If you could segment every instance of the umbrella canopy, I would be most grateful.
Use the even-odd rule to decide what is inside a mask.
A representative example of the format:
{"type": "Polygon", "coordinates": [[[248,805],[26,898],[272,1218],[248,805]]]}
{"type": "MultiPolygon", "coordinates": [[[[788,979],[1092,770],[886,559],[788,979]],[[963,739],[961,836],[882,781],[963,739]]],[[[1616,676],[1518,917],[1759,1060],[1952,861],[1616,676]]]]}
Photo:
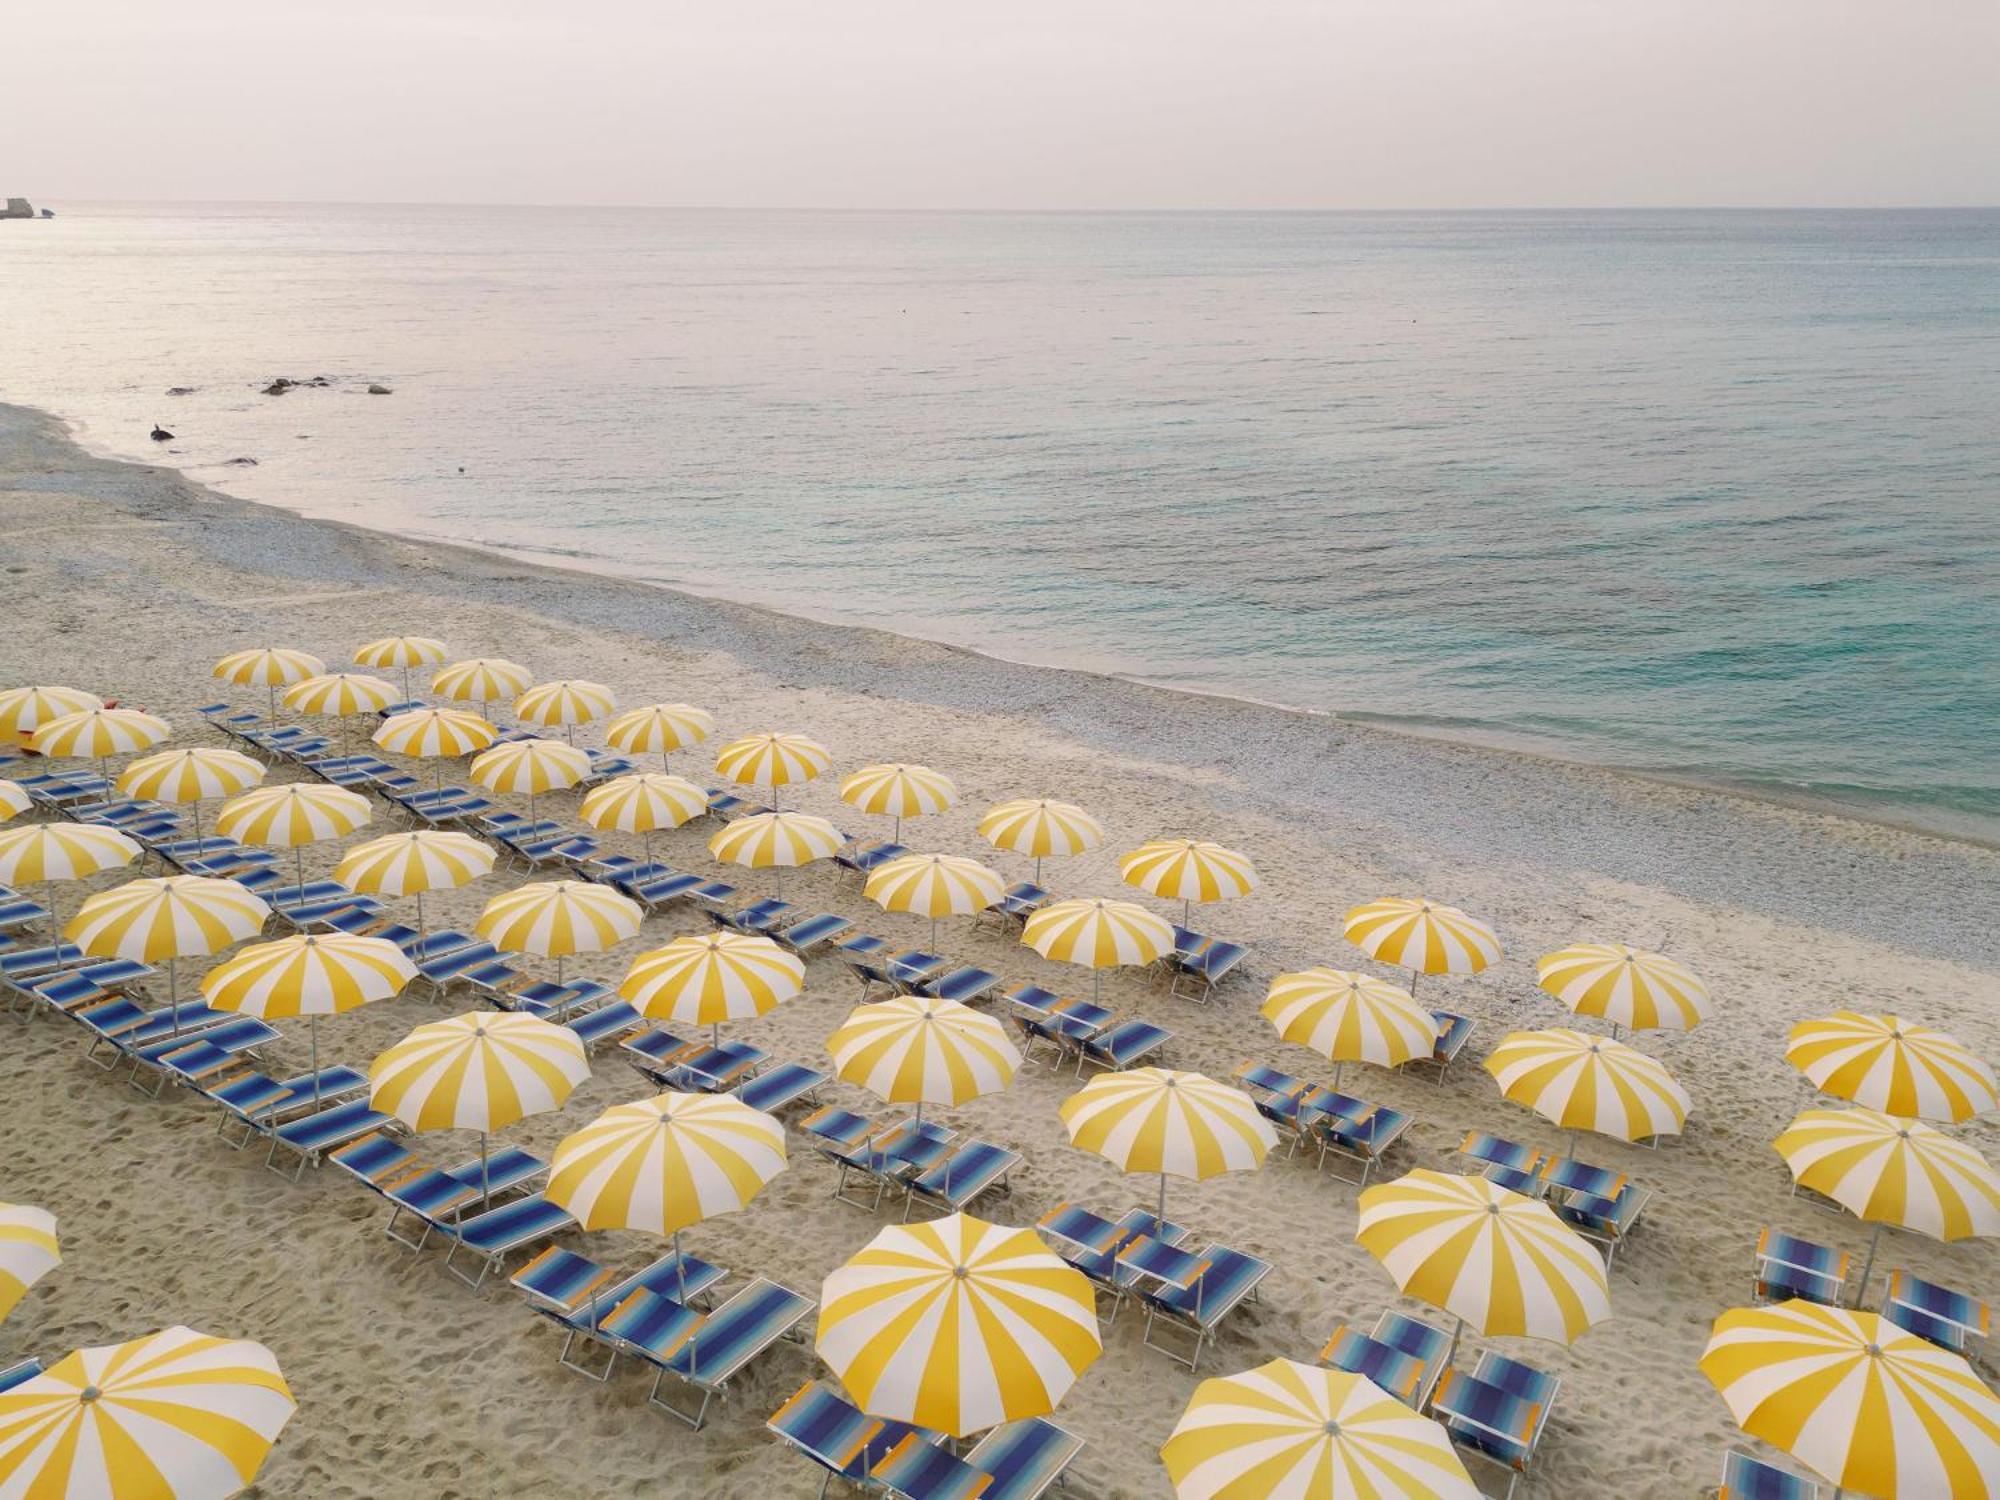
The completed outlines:
{"type": "Polygon", "coordinates": [[[636,902],[602,885],[582,880],[534,881],[495,897],[487,904],[475,927],[475,932],[505,950],[559,960],[575,954],[600,952],[637,935],[643,914],[636,902]]]}
{"type": "Polygon", "coordinates": [[[521,721],[547,727],[573,727],[608,715],[616,706],[615,695],[607,685],[587,680],[571,679],[546,682],[529,689],[520,695],[514,705],[515,716],[521,721]]]}
{"type": "Polygon", "coordinates": [[[783,1123],[728,1096],[670,1092],[615,1106],[560,1142],[553,1156],[545,1196],[571,1212],[584,1230],[635,1230],[670,1236],[691,1225],[743,1208],[788,1164],[783,1123]]]}
{"type": "Polygon", "coordinates": [[[1133,903],[1093,898],[1060,901],[1035,911],[1027,918],[1021,941],[1047,959],[1091,968],[1094,972],[1093,994],[1101,992],[1101,969],[1148,964],[1175,950],[1173,928],[1165,919],[1133,903]]]}
{"type": "Polygon", "coordinates": [[[1319,967],[1280,975],[1273,980],[1262,1013],[1285,1042],[1309,1047],[1336,1065],[1336,1086],[1339,1066],[1354,1060],[1391,1068],[1433,1055],[1439,1030],[1437,1019],[1402,991],[1380,979],[1355,972],[1319,967]]]}
{"type": "Polygon", "coordinates": [[[816,778],[828,768],[832,756],[825,747],[805,736],[765,732],[741,737],[722,748],[715,763],[715,772],[739,784],[766,785],[775,788],[816,778]]]}
{"type": "Polygon", "coordinates": [[[398,700],[395,685],[380,678],[364,674],[328,673],[302,679],[285,692],[283,700],[287,706],[299,711],[329,717],[344,717],[380,711],[398,700]]]}
{"type": "Polygon", "coordinates": [[[442,662],[446,653],[445,643],[434,638],[418,636],[391,636],[366,643],[356,649],[352,657],[353,663],[380,669],[397,668],[403,669],[442,662]]]}
{"type": "Polygon", "coordinates": [[[2000,1106],[2000,1091],[1992,1068],[1952,1036],[1907,1021],[1898,1016],[1841,1011],[1824,1018],[1802,1022],[1792,1028],[1785,1057],[1821,1091],[1889,1115],[1957,1123],[2000,1106]]]}
{"type": "Polygon", "coordinates": [[[686,703],[663,703],[643,706],[618,713],[606,724],[606,740],[609,745],[629,754],[652,752],[661,754],[663,769],[672,751],[701,743],[713,733],[714,719],[707,711],[686,703]]]}
{"type": "Polygon", "coordinates": [[[1367,1188],[1359,1195],[1356,1241],[1384,1267],[1402,1292],[1444,1310],[1482,1335],[1529,1337],[1567,1344],[1611,1314],[1605,1264],[1598,1251],[1556,1216],[1546,1203],[1517,1194],[1484,1178],[1415,1169],[1396,1181],[1367,1188]]]}
{"type": "Polygon", "coordinates": [[[104,762],[109,756],[136,753],[171,737],[171,727],[165,720],[139,710],[120,708],[95,708],[51,719],[41,724],[29,737],[29,746],[41,756],[97,759],[102,775],[104,762]]]}
{"type": "Polygon", "coordinates": [[[819,1354],[864,1412],[963,1437],[1006,1422],[1050,1413],[1103,1348],[1089,1280],[1055,1256],[1032,1230],[998,1226],[958,1212],[934,1221],[888,1227],[824,1281],[815,1343],[819,1354]]]}
{"type": "Polygon", "coordinates": [[[1680,1132],[1691,1106],[1689,1096],[1660,1062],[1617,1041],[1566,1028],[1511,1033],[1484,1059],[1483,1067],[1496,1078],[1504,1096],[1572,1132],[1587,1130],[1629,1141],[1680,1132]]]}
{"type": "Polygon", "coordinates": [[[650,837],[654,832],[676,828],[708,811],[708,796],[703,789],[680,777],[662,773],[642,773],[618,777],[590,790],[581,801],[581,819],[598,830],[644,834],[650,861],[650,837]]]}
{"type": "Polygon", "coordinates": [[[1151,841],[1119,859],[1119,874],[1126,883],[1162,899],[1183,901],[1183,925],[1187,925],[1190,904],[1229,900],[1247,894],[1259,884],[1255,869],[1249,857],[1211,841],[1177,838],[1151,841]]]}
{"type": "Polygon", "coordinates": [[[891,1103],[928,1104],[955,1105],[1008,1086],[1022,1060],[998,1020],[954,1001],[915,994],[857,1007],[826,1042],[840,1079],[865,1088],[891,1103]]]}
{"type": "Polygon", "coordinates": [[[1983,1384],[1964,1359],[1875,1315],[1792,1300],[1773,1306],[1731,1309],[1717,1318],[1700,1364],[1743,1430],[1803,1462],[1844,1490],[1875,1497],[1990,1497],[2000,1470],[2000,1399],[1983,1384]]]}
{"type": "Polygon", "coordinates": [[[1101,1073],[1062,1103],[1058,1111],[1073,1145],[1099,1154],[1125,1172],[1156,1172],[1161,1175],[1159,1217],[1164,1219],[1167,1176],[1203,1180],[1226,1172],[1258,1168],[1277,1141],[1275,1132],[1247,1094],[1196,1073],[1149,1067],[1101,1073]]]}
{"type": "Polygon", "coordinates": [[[67,1500],[221,1500],[249,1487],[296,1405],[272,1353],[259,1343],[218,1338],[177,1325],[128,1343],[75,1350],[39,1375],[0,1393],[0,1474],[10,1495],[67,1500]]]}
{"type": "Polygon", "coordinates": [[[29,810],[32,805],[32,797],[17,783],[10,780],[0,780],[0,822],[4,822],[21,813],[29,810]]]}
{"type": "Polygon", "coordinates": [[[533,798],[541,794],[574,786],[590,773],[590,759],[586,752],[560,740],[528,739],[498,744],[480,753],[470,764],[471,779],[493,791],[528,795],[532,809],[533,798]]]}
{"type": "Polygon", "coordinates": [[[444,667],[432,676],[432,691],[454,701],[484,703],[515,699],[532,685],[535,676],[528,668],[512,661],[496,658],[473,658],[444,667]]]}
{"type": "Polygon", "coordinates": [[[0,1203],[0,1320],[4,1320],[31,1287],[61,1262],[54,1215],[45,1210],[29,1206],[0,1203]]]}
{"type": "Polygon", "coordinates": [[[677,938],[662,947],[639,954],[619,988],[619,994],[647,1018],[691,1025],[717,1026],[722,1022],[753,1018],[802,993],[805,979],[804,962],[766,937],[730,932],[677,938]]]}
{"type": "Polygon", "coordinates": [[[236,795],[258,785],[267,773],[264,764],[233,749],[200,747],[161,752],[130,762],[116,779],[117,790],[127,797],[182,804],[236,795]]]}
{"type": "Polygon", "coordinates": [[[0,691],[0,743],[10,744],[25,741],[37,727],[54,719],[104,707],[102,699],[91,693],[63,686],[31,686],[0,691]]]}
{"type": "Polygon", "coordinates": [[[420,1026],[376,1058],[369,1068],[371,1105],[416,1130],[463,1129],[487,1134],[531,1115],[559,1108],[590,1072],[582,1041],[568,1028],[519,1013],[473,1012],[420,1026]]]}
{"type": "Polygon", "coordinates": [[[841,800],[867,814],[892,816],[896,822],[896,836],[900,838],[900,825],[903,818],[935,813],[949,808],[957,801],[957,788],[950,778],[925,766],[897,763],[870,765],[844,779],[839,792],[841,800]]]}
{"type": "Polygon", "coordinates": [[[493,871],[497,854],[491,845],[463,833],[435,830],[393,833],[349,849],[336,868],[333,879],[357,892],[402,897],[438,890],[456,889],[493,871]]]}
{"type": "Polygon", "coordinates": [[[270,912],[265,902],[233,881],[188,875],[163,877],[136,879],[87,899],[67,925],[65,935],[91,956],[153,963],[174,958],[209,955],[258,933],[270,912]]]}
{"type": "Polygon", "coordinates": [[[464,711],[443,709],[420,709],[398,713],[385,720],[372,735],[373,742],[383,749],[415,758],[452,758],[485,749],[497,739],[497,731],[489,721],[464,711]]]}
{"type": "Polygon", "coordinates": [[[827,820],[810,814],[775,812],[738,818],[712,835],[707,843],[712,856],[722,862],[751,868],[792,869],[835,854],[844,842],[839,830],[827,820]]]}
{"type": "Polygon", "coordinates": [[[1575,1014],[1609,1020],[1615,1028],[1689,1030],[1706,1018],[1710,1008],[1709,992],[1691,970],[1673,959],[1624,944],[1582,943],[1547,954],[1537,961],[1538,986],[1556,998],[1575,1014]]]}
{"type": "Polygon", "coordinates": [[[124,834],[94,825],[59,822],[31,825],[0,831],[0,883],[15,886],[51,881],[80,879],[133,862],[142,852],[141,846],[124,834]]]}
{"type": "Polygon", "coordinates": [[[267,647],[238,651],[225,656],[216,663],[212,671],[212,676],[240,686],[284,687],[325,672],[326,664],[320,658],[302,651],[284,648],[267,647]]]}
{"type": "Polygon", "coordinates": [[[1389,1395],[1365,1377],[1279,1359],[1254,1369],[1202,1382],[1160,1454],[1180,1500],[1386,1500],[1478,1500],[1481,1494],[1458,1458],[1444,1428],[1389,1395]]]}
{"type": "Polygon", "coordinates": [[[297,884],[304,887],[303,848],[308,844],[344,837],[373,820],[373,806],[365,796],[342,788],[303,782],[255,788],[225,804],[216,822],[217,832],[247,844],[293,849],[297,884]]]}
{"type": "Polygon", "coordinates": [[[946,916],[978,914],[1000,899],[1005,887],[1001,876],[975,860],[945,855],[907,855],[878,866],[868,877],[863,894],[887,911],[912,913],[932,921],[932,946],[936,944],[937,921],[946,916]]]}
{"type": "Polygon", "coordinates": [[[1456,908],[1435,903],[1423,898],[1384,898],[1349,909],[1344,921],[1344,936],[1371,957],[1412,971],[1412,994],[1419,974],[1470,974],[1480,972],[1500,957],[1501,948],[1492,928],[1456,908]]]}
{"type": "Polygon", "coordinates": [[[1080,854],[1099,847],[1105,838],[1102,825],[1082,808],[1067,802],[1044,799],[1017,799],[994,804],[981,817],[976,831],[996,848],[1037,859],[1080,854]]]}

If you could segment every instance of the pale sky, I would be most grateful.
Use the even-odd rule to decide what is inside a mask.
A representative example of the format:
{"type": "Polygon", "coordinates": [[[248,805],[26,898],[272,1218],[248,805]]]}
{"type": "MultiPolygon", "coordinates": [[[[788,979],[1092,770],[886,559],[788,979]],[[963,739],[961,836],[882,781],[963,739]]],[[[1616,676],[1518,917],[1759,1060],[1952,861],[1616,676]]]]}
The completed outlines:
{"type": "Polygon", "coordinates": [[[2000,5],[1993,0],[988,0],[100,0],[0,0],[0,192],[46,201],[147,198],[922,208],[1267,208],[2000,203],[2000,5]]]}

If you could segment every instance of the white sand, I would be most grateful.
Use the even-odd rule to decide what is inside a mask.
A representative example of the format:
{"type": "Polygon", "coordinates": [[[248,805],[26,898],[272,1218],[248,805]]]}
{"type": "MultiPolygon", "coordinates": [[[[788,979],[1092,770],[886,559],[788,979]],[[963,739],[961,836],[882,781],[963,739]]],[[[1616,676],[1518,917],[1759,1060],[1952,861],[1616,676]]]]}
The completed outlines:
{"type": "MultiPolygon", "coordinates": [[[[1351,1067],[1347,1087],[1420,1119],[1390,1170],[1435,1166],[1473,1125],[1546,1147],[1559,1133],[1501,1098],[1476,1061],[1506,1030],[1565,1019],[1531,984],[1534,955],[1584,937],[1662,944],[1705,976],[1719,1000],[1716,1019],[1693,1034],[1642,1037],[1695,1097],[1687,1136],[1656,1151],[1591,1139],[1584,1155],[1658,1189],[1658,1200],[1611,1274],[1615,1318],[1573,1346],[1509,1346],[1564,1376],[1529,1494],[1684,1497],[1711,1483],[1733,1426],[1694,1362],[1713,1316],[1747,1297],[1752,1242],[1764,1222],[1859,1251],[1861,1227],[1796,1203],[1769,1140],[1813,1094],[1780,1057],[1789,1023],[1839,1006],[1901,1010],[2000,1057],[1994,992],[2000,856],[1992,850],[1578,768],[1080,675],[1010,666],[951,649],[301,520],[191,486],[169,473],[88,459],[45,417],[0,407],[0,547],[9,607],[0,682],[67,681],[167,715],[181,744],[213,741],[192,710],[219,695],[207,669],[226,649],[294,645],[339,662],[364,638],[405,631],[614,685],[624,703],[683,698],[714,709],[723,735],[770,727],[811,733],[832,747],[837,771],[886,757],[926,761],[958,779],[962,807],[907,831],[916,847],[987,855],[972,829],[979,809],[1006,795],[1061,794],[1091,807],[1111,830],[1107,850],[1048,870],[1061,893],[1119,894],[1112,857],[1154,834],[1212,835],[1256,857],[1264,888],[1205,920],[1256,950],[1250,969],[1203,1010],[1125,974],[1106,979],[1108,1002],[1172,1028],[1171,1062],[1221,1077],[1252,1056],[1319,1078],[1325,1065],[1277,1042],[1255,1012],[1271,973],[1316,962],[1366,968],[1338,935],[1339,913],[1372,895],[1423,892],[1491,919],[1509,957],[1473,981],[1427,981],[1427,994],[1471,1010],[1481,1030],[1447,1086],[1351,1067]]],[[[763,1361],[702,1434],[647,1408],[635,1369],[599,1387],[557,1367],[555,1336],[498,1282],[477,1294],[384,1238],[378,1202],[330,1169],[293,1186],[217,1141],[211,1113],[182,1095],[151,1102],[84,1060],[76,1029],[44,1020],[0,1048],[0,1198],[42,1204],[60,1215],[65,1261],[0,1329],[0,1359],[128,1337],[176,1321],[274,1348],[302,1407],[264,1471],[263,1494],[319,1497],[811,1494],[818,1472],[765,1436],[762,1419],[817,1368],[807,1348],[786,1346],[763,1361]]],[[[1281,1267],[1204,1361],[1204,1375],[1315,1352],[1336,1321],[1368,1322],[1397,1299],[1385,1274],[1353,1242],[1355,1189],[1299,1160],[1172,1191],[1174,1215],[1281,1267]]],[[[1161,1495],[1157,1452],[1196,1382],[1122,1321],[1057,1418],[1089,1441],[1078,1470],[1084,1494],[1161,1495]]],[[[749,1211],[690,1231],[688,1245],[743,1275],[763,1273],[809,1293],[885,1221],[830,1200],[833,1174],[805,1150],[749,1211]]],[[[1005,1093],[949,1113],[953,1124],[1026,1153],[1014,1198],[985,1211],[1024,1224],[1068,1198],[1114,1211],[1153,1192],[1065,1145],[1055,1108],[1076,1083],[1036,1067],[1005,1093]]],[[[822,957],[802,999],[731,1033],[810,1065],[856,993],[846,970],[822,957]]],[[[444,1007],[406,997],[324,1025],[323,1055],[359,1064],[444,1007]]],[[[562,1113],[526,1122],[507,1137],[541,1152],[608,1104],[646,1092],[612,1051],[562,1113]]],[[[1994,1248],[1890,1236],[1885,1261],[1994,1293],[1994,1248]]],[[[915,943],[924,924],[875,912],[852,881],[825,869],[787,878],[785,894],[915,943]]],[[[1069,990],[1089,981],[960,921],[943,942],[953,956],[1069,990]]],[[[698,925],[693,914],[648,920],[640,943],[574,966],[614,981],[636,950],[698,925]]],[[[636,1266],[660,1247],[629,1234],[574,1242],[616,1266],[636,1266]]],[[[668,862],[708,871],[701,824],[657,841],[668,862]]],[[[857,830],[871,822],[838,804],[830,777],[793,800],[857,830]]],[[[490,880],[435,908],[463,927],[499,886],[490,880]]],[[[2000,1129],[1989,1119],[1962,1132],[1990,1157],[2000,1156],[2000,1129]]],[[[327,874],[340,850],[309,850],[308,875],[327,874]]],[[[441,1155],[477,1150],[470,1137],[422,1144],[441,1155]]],[[[273,1060],[304,1067],[302,1033],[273,1060]]]]}

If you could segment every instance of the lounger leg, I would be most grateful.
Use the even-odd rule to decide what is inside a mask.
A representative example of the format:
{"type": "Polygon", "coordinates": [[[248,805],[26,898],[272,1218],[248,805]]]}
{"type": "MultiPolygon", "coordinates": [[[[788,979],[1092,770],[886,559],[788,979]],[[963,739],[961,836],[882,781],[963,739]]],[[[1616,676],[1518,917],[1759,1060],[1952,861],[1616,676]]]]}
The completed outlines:
{"type": "Polygon", "coordinates": [[[592,1369],[570,1358],[572,1348],[581,1330],[572,1328],[566,1337],[559,1356],[559,1361],[561,1365],[600,1383],[607,1382],[617,1362],[619,1350],[614,1346],[608,1348],[606,1361],[601,1369],[592,1369]]]}

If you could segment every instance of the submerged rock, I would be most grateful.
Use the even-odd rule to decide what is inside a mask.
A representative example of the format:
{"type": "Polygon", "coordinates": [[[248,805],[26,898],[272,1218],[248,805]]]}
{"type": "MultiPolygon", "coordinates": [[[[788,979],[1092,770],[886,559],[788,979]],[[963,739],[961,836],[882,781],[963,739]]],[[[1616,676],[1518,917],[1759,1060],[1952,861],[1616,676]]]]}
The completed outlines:
{"type": "Polygon", "coordinates": [[[225,461],[224,466],[257,466],[259,461],[252,457],[242,456],[225,461]]]}
{"type": "Polygon", "coordinates": [[[387,395],[393,393],[392,389],[378,383],[371,383],[367,388],[367,393],[371,395],[387,395]]]}
{"type": "Polygon", "coordinates": [[[171,397],[179,397],[194,393],[197,388],[181,386],[169,387],[164,393],[171,397]]]}

